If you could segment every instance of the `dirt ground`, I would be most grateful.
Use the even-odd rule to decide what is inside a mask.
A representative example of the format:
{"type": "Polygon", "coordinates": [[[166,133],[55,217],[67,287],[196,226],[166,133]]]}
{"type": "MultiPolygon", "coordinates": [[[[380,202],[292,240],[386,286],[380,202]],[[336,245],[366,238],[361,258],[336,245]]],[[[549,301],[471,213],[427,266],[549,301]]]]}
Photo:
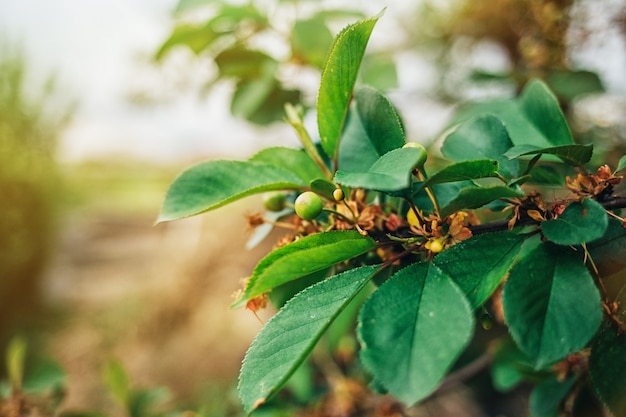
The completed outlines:
{"type": "Polygon", "coordinates": [[[46,305],[56,313],[48,328],[49,355],[60,363],[69,374],[68,396],[64,408],[75,410],[109,410],[112,404],[102,382],[102,368],[109,359],[121,360],[136,386],[168,386],[177,401],[181,401],[214,384],[232,384],[248,345],[262,326],[248,310],[229,310],[233,292],[240,287],[239,280],[249,275],[257,262],[266,252],[268,247],[248,251],[244,249],[246,239],[244,214],[254,210],[254,198],[223,209],[185,220],[153,226],[156,215],[108,213],[101,211],[74,212],[64,220],[56,256],[45,280],[46,305]]]}

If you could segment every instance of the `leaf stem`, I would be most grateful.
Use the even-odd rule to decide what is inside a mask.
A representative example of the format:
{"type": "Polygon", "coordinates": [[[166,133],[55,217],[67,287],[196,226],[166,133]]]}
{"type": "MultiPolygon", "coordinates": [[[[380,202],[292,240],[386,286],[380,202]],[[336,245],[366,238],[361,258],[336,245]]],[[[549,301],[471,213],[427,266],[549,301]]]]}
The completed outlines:
{"type": "Polygon", "coordinates": [[[308,132],[304,126],[301,111],[289,103],[285,104],[286,118],[286,122],[290,124],[295,130],[306,152],[321,169],[329,180],[331,180],[333,175],[332,174],[322,159],[308,132]]]}

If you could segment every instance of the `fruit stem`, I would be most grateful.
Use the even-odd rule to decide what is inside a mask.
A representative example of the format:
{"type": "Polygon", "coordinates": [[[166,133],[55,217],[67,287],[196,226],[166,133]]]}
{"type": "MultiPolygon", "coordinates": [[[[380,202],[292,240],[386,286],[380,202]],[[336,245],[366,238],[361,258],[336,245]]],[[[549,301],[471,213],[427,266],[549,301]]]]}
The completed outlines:
{"type": "Polygon", "coordinates": [[[355,213],[348,203],[347,203],[345,199],[343,200],[342,201],[343,205],[348,209],[352,216],[355,222],[359,220],[358,219],[355,213]]]}
{"type": "Polygon", "coordinates": [[[301,109],[295,107],[288,102],[285,106],[286,118],[286,122],[290,124],[295,129],[296,133],[306,152],[321,169],[330,181],[332,178],[332,174],[322,159],[317,149],[303,123],[302,114],[301,109]]]}
{"type": "Polygon", "coordinates": [[[333,209],[331,209],[326,207],[322,209],[324,212],[331,213],[337,216],[342,218],[346,221],[352,225],[356,224],[355,220],[354,219],[350,219],[343,214],[333,209]]]}

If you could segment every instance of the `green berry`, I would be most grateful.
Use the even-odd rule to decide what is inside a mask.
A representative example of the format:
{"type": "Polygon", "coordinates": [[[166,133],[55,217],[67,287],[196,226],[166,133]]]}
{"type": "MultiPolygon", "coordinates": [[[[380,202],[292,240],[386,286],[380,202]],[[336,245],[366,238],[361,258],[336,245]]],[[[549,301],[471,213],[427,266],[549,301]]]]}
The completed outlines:
{"type": "Polygon", "coordinates": [[[494,324],[494,320],[490,315],[486,313],[482,315],[481,320],[481,324],[484,330],[490,330],[492,329],[494,324]]]}
{"type": "Polygon", "coordinates": [[[408,142],[402,147],[405,148],[413,148],[417,149],[421,151],[417,162],[415,166],[416,168],[420,168],[423,166],[427,159],[428,155],[427,151],[424,146],[416,142],[408,142]]]}
{"type": "Polygon", "coordinates": [[[264,206],[267,210],[276,212],[281,210],[285,207],[286,197],[284,193],[280,192],[272,192],[268,193],[265,193],[263,197],[263,202],[264,206]]]}
{"type": "Polygon", "coordinates": [[[310,191],[306,191],[298,196],[295,201],[294,206],[297,215],[305,220],[312,220],[316,218],[322,211],[323,205],[321,198],[315,193],[310,191]]]}

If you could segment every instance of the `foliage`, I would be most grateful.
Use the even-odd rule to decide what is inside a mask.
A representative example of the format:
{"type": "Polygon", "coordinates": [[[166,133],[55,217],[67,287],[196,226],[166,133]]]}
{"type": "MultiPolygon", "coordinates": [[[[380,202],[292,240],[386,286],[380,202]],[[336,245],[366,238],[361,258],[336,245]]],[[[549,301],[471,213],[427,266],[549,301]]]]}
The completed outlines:
{"type": "MultiPolygon", "coordinates": [[[[486,104],[481,114],[465,115],[443,141],[442,152],[449,162],[424,161],[419,147],[407,143],[398,113],[383,95],[357,83],[357,72],[377,16],[348,26],[336,38],[323,70],[317,106],[320,147],[312,143],[297,111],[288,107],[288,119],[303,143],[304,152],[319,169],[308,169],[306,177],[289,158],[299,150],[279,150],[287,159],[254,157],[248,161],[210,161],[188,169],[172,183],[162,207],[160,222],[202,213],[251,194],[282,188],[290,202],[301,192],[317,192],[324,201],[324,210],[316,219],[302,220],[288,207],[277,216],[254,219],[251,225],[271,223],[289,229],[276,248],[261,260],[234,305],[256,311],[266,305],[268,292],[290,288],[292,296],[260,332],[245,357],[239,380],[240,397],[247,413],[263,409],[304,362],[321,337],[353,299],[365,299],[355,320],[361,360],[375,389],[391,393],[408,407],[426,399],[458,374],[467,374],[463,367],[481,349],[477,362],[494,365],[494,385],[506,390],[523,381],[536,386],[530,400],[532,415],[555,415],[558,409],[574,412],[575,397],[583,384],[590,383],[596,394],[615,415],[622,415],[626,388],[621,371],[624,367],[623,338],[626,328],[623,309],[604,285],[603,263],[619,257],[626,235],[624,219],[619,214],[626,200],[617,193],[623,162],[614,171],[606,165],[591,167],[592,146],[575,144],[556,97],[541,80],[529,81],[518,98],[486,104]],[[506,332],[494,332],[487,342],[479,340],[476,319],[484,313],[506,332]],[[301,292],[300,280],[319,271],[329,271],[326,278],[308,281],[301,292]],[[543,173],[549,169],[557,174],[547,178],[543,173]],[[502,346],[517,353],[503,354],[502,346]]],[[[626,289],[622,264],[611,275],[626,289]]],[[[495,324],[481,321],[486,330],[495,324]]]]}
{"type": "Polygon", "coordinates": [[[129,417],[143,417],[161,414],[157,410],[157,406],[163,403],[169,397],[169,391],[163,387],[155,387],[147,389],[136,388],[132,386],[128,375],[122,364],[115,360],[111,360],[105,366],[103,372],[103,378],[107,388],[111,395],[115,400],[125,411],[129,417]]]}
{"type": "MultiPolygon", "coordinates": [[[[58,363],[45,359],[27,357],[28,344],[23,337],[14,337],[10,342],[6,352],[6,366],[8,373],[8,381],[0,381],[0,415],[9,417],[18,416],[48,416],[101,417],[106,414],[94,410],[82,411],[62,411],[67,392],[67,375],[58,363]]],[[[103,368],[103,381],[109,394],[129,417],[148,417],[165,415],[161,408],[169,396],[169,391],[162,387],[144,389],[134,387],[126,371],[120,362],[111,359],[103,368]]]]}
{"type": "Polygon", "coordinates": [[[71,111],[68,105],[59,101],[55,94],[54,83],[51,79],[42,86],[32,82],[27,61],[18,49],[3,42],[0,46],[0,214],[0,303],[4,309],[0,322],[0,343],[5,342],[8,320],[13,316],[24,316],[37,302],[38,286],[37,282],[49,255],[51,239],[54,233],[55,206],[53,202],[58,189],[56,170],[53,158],[57,137],[71,111]]]}
{"type": "Polygon", "coordinates": [[[585,43],[585,34],[570,29],[577,24],[576,19],[585,20],[585,16],[579,16],[572,10],[576,3],[572,0],[503,0],[496,4],[483,0],[471,1],[463,0],[455,3],[444,11],[433,2],[425,2],[421,8],[421,20],[426,24],[417,29],[421,45],[430,45],[437,55],[437,61],[440,68],[441,90],[445,95],[456,97],[466,89],[468,84],[479,85],[483,84],[510,85],[519,90],[531,79],[537,77],[544,79],[560,100],[566,103],[583,94],[605,91],[599,76],[593,72],[573,67],[568,55],[571,48],[585,43]],[[467,58],[466,54],[482,42],[495,43],[505,53],[509,66],[505,69],[487,69],[478,65],[467,69],[465,76],[458,79],[460,61],[467,58]],[[462,43],[464,51],[459,53],[458,48],[462,43]]]}
{"type": "MultiPolygon", "coordinates": [[[[346,8],[323,10],[313,2],[304,3],[279,1],[238,3],[233,1],[194,1],[180,0],[174,13],[175,27],[154,55],[156,62],[164,62],[173,50],[181,47],[189,50],[199,59],[210,61],[214,64],[215,72],[213,79],[207,81],[207,88],[221,81],[230,80],[235,85],[230,104],[231,113],[235,116],[257,124],[265,125],[283,118],[285,103],[303,102],[308,105],[309,88],[305,85],[293,85],[293,80],[288,79],[282,74],[298,72],[317,72],[323,68],[327,54],[333,46],[332,25],[363,14],[357,10],[346,8]],[[274,46],[270,48],[261,47],[268,44],[274,46]]],[[[379,88],[395,87],[397,77],[394,64],[388,54],[378,53],[362,76],[379,88]]]]}
{"type": "Polygon", "coordinates": [[[35,413],[50,414],[59,406],[64,396],[64,388],[66,375],[59,365],[53,362],[41,360],[31,364],[27,360],[27,351],[28,346],[26,340],[20,337],[14,337],[10,342],[7,348],[5,359],[8,377],[8,381],[0,381],[0,415],[9,416],[28,415],[36,409],[35,413]]]}

